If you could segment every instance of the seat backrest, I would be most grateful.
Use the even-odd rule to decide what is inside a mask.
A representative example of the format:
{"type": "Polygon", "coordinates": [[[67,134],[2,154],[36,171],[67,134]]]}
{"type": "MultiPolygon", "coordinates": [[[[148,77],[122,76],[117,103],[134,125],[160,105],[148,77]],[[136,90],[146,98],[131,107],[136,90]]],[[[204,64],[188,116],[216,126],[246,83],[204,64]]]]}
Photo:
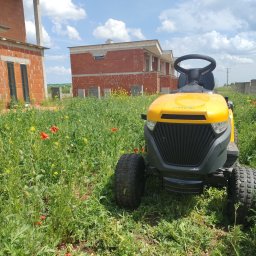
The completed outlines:
{"type": "MultiPolygon", "coordinates": [[[[212,73],[212,71],[200,76],[199,83],[199,85],[202,85],[205,89],[209,90],[213,90],[215,86],[214,77],[212,73]]],[[[186,74],[181,73],[178,80],[178,88],[180,88],[188,84],[188,79],[186,74]]]]}

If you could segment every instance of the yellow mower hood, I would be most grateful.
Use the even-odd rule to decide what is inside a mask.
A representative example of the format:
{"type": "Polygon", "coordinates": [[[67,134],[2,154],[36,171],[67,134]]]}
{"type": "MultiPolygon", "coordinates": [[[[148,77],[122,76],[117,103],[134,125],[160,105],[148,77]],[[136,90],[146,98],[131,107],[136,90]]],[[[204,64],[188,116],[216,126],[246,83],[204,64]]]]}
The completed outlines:
{"type": "Polygon", "coordinates": [[[157,98],[150,106],[148,110],[147,116],[147,120],[158,122],[181,123],[212,123],[228,121],[229,115],[228,107],[226,102],[223,96],[217,94],[201,93],[178,93],[174,94],[169,94],[163,95],[157,98]]]}

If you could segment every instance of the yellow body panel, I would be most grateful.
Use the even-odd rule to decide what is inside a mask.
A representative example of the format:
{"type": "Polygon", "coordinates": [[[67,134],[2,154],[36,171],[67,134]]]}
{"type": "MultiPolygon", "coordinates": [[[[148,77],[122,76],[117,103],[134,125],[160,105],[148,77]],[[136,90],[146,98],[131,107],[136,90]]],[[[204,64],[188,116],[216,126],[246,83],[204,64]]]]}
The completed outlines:
{"type": "Polygon", "coordinates": [[[235,140],[235,136],[234,133],[235,135],[234,126],[234,122],[233,113],[231,109],[229,109],[229,116],[231,127],[231,135],[230,142],[234,142],[235,140]]]}
{"type": "MultiPolygon", "coordinates": [[[[169,94],[163,95],[157,98],[149,107],[147,115],[147,119],[153,121],[157,122],[178,123],[200,123],[204,124],[209,123],[213,123],[227,121],[231,115],[227,106],[227,104],[223,96],[217,94],[199,93],[177,93],[175,94],[169,94]],[[165,119],[161,118],[162,114],[188,115],[204,115],[206,120],[193,120],[171,119],[165,119]]],[[[233,121],[233,114],[232,119],[233,121]]]]}

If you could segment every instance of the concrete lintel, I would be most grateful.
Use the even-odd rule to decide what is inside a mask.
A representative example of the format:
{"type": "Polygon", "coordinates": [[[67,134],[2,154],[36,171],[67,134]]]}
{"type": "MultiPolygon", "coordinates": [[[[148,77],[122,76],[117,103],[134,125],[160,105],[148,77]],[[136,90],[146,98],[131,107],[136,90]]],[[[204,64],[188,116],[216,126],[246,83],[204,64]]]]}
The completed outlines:
{"type": "Polygon", "coordinates": [[[107,73],[91,74],[80,74],[72,75],[72,77],[90,77],[105,76],[112,76],[119,75],[117,76],[124,75],[142,75],[142,74],[144,75],[150,72],[124,72],[122,73],[107,73]]]}
{"type": "Polygon", "coordinates": [[[12,62],[22,64],[28,65],[30,64],[30,60],[29,59],[14,57],[10,56],[0,55],[0,60],[3,61],[8,62],[12,62]]]}

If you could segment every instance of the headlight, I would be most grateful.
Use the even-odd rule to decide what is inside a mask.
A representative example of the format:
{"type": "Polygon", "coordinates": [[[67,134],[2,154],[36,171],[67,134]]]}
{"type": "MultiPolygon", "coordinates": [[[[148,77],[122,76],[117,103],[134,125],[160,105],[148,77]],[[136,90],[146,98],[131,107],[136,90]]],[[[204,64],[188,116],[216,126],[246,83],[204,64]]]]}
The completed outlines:
{"type": "Polygon", "coordinates": [[[156,122],[148,120],[147,121],[146,123],[149,130],[153,131],[156,124],[156,122]]]}
{"type": "Polygon", "coordinates": [[[224,122],[212,123],[212,126],[215,132],[215,133],[219,134],[223,132],[227,129],[228,125],[228,122],[226,121],[224,122]]]}

